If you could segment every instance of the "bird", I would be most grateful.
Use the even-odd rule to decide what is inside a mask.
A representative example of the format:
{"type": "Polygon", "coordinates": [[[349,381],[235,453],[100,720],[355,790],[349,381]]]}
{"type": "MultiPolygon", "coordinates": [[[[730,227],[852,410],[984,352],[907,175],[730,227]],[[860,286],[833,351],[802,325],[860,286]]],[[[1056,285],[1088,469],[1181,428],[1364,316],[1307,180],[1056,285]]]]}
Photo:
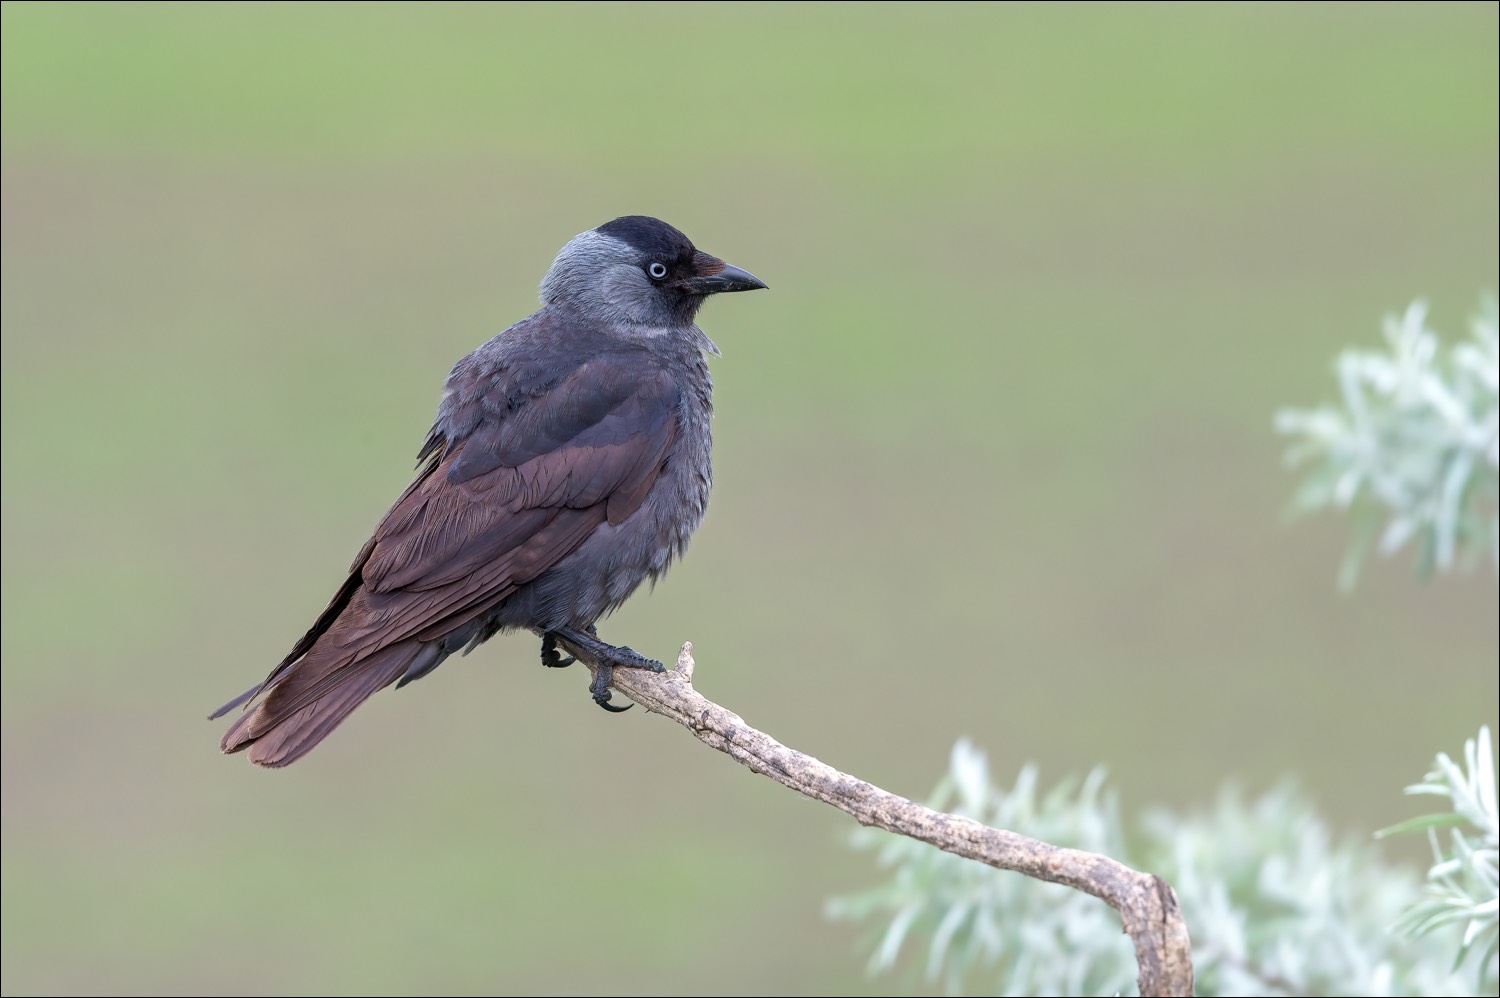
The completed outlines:
{"type": "Polygon", "coordinates": [[[712,383],[706,359],[720,351],[694,321],[711,295],[767,288],[756,276],[698,249],[682,232],[657,218],[623,216],[577,235],[562,247],[539,285],[540,309],[493,337],[458,362],[447,377],[434,422],[418,454],[415,477],[376,526],[324,611],[266,679],[209,715],[213,720],[242,709],[220,742],[223,753],[247,752],[251,763],[272,768],[290,765],[314,748],[371,695],[394,683],[398,688],[429,674],[454,652],[467,653],[497,633],[526,630],[540,637],[542,664],[562,668],[580,656],[595,667],[590,693],[597,704],[615,712],[609,688],[615,667],[663,671],[662,663],[598,637],[597,622],[620,606],[646,579],[655,582],[683,553],[706,510],[712,483],[711,447],[712,383]]]}

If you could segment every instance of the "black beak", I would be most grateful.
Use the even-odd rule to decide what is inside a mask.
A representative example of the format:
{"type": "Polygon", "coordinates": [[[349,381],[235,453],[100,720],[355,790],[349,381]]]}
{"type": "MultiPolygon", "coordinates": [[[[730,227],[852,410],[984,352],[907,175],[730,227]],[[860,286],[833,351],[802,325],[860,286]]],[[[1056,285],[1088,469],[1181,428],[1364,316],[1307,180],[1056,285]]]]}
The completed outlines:
{"type": "Polygon", "coordinates": [[[722,293],[765,289],[769,287],[753,275],[746,271],[700,252],[695,260],[696,275],[680,282],[691,293],[705,296],[722,293]]]}

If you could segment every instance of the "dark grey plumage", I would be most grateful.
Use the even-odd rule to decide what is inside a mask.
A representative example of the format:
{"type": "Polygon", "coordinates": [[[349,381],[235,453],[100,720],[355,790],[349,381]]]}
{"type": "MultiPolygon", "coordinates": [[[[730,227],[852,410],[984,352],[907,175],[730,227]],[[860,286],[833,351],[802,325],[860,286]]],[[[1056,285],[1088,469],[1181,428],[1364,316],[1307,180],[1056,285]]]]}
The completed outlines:
{"type": "MultiPolygon", "coordinates": [[[[414,480],[379,524],[328,607],[267,680],[219,709],[214,718],[248,704],[221,741],[223,752],[246,750],[254,764],[282,767],[307,753],[374,691],[425,676],[455,651],[467,651],[502,630],[528,629],[544,637],[543,662],[565,664],[555,652],[559,638],[617,665],[654,665],[629,650],[603,644],[593,627],[647,579],[658,578],[683,551],[704,513],[709,496],[712,390],[705,354],[718,352],[693,320],[710,294],[766,287],[751,275],[697,250],[682,233],[657,219],[629,215],[579,235],[562,249],[541,284],[542,309],[493,338],[458,363],[450,375],[414,480]]],[[[607,668],[593,689],[602,706],[607,699],[607,668]]]]}

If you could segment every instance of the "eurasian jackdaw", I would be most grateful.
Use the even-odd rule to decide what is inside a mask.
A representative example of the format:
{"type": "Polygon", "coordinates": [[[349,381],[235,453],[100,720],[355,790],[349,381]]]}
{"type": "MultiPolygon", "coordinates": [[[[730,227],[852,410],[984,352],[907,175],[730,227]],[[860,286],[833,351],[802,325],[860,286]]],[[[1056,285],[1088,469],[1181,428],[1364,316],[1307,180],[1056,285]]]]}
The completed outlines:
{"type": "Polygon", "coordinates": [[[502,630],[527,629],[542,637],[543,664],[565,666],[559,642],[599,664],[591,689],[595,701],[609,710],[613,667],[663,669],[660,663],[600,640],[594,627],[645,580],[658,578],[682,552],[705,512],[711,486],[711,383],[705,356],[718,350],[693,320],[709,295],[767,287],[753,275],[697,249],[683,233],[655,218],[627,215],[574,237],[559,253],[540,285],[541,309],[483,344],[452,369],[413,481],[377,526],[326,609],[265,681],[218,709],[212,718],[247,705],[221,741],[226,754],[248,749],[251,762],[270,767],[286,766],[312,749],[369,696],[392,683],[402,685],[428,674],[456,650],[466,652],[502,630]]]}

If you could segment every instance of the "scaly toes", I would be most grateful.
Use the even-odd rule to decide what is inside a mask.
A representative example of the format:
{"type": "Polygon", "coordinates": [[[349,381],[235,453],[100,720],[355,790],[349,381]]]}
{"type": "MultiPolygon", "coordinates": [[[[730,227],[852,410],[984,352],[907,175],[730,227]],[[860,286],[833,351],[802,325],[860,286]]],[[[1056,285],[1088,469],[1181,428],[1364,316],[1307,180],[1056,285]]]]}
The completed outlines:
{"type": "Polygon", "coordinates": [[[617,713],[628,711],[633,704],[628,704],[624,707],[614,706],[609,702],[612,698],[612,694],[609,688],[613,677],[613,666],[598,666],[590,686],[590,691],[594,702],[607,711],[617,713]]]}

